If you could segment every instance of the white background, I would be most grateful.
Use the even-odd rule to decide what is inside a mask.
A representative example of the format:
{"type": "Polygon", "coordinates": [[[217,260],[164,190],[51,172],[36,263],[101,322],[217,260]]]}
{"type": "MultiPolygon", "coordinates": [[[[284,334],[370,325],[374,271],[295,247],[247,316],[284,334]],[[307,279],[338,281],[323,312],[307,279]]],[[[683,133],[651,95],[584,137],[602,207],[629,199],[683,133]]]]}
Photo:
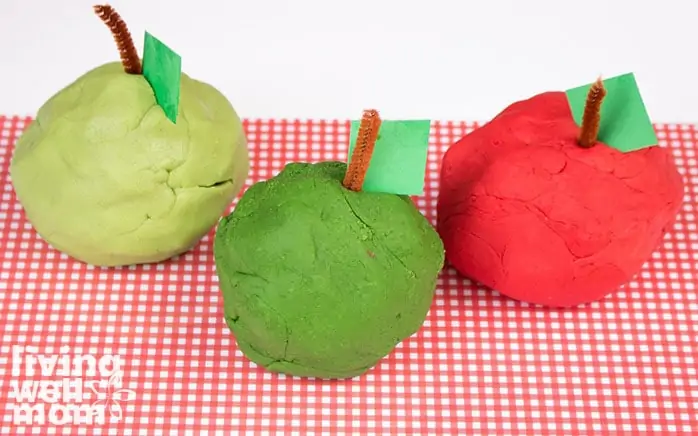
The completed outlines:
{"type": "MultiPolygon", "coordinates": [[[[658,122],[698,122],[698,2],[694,0],[483,0],[479,1],[455,0],[220,0],[116,0],[110,3],[123,15],[140,50],[146,29],[182,55],[184,72],[219,87],[244,118],[356,118],[364,108],[378,108],[383,118],[419,118],[478,121],[489,119],[511,102],[548,90],[562,90],[630,71],[635,72],[651,117],[658,122]]],[[[102,63],[119,58],[106,26],[92,13],[93,0],[0,0],[0,114],[32,115],[46,99],[86,71],[102,63]]]]}

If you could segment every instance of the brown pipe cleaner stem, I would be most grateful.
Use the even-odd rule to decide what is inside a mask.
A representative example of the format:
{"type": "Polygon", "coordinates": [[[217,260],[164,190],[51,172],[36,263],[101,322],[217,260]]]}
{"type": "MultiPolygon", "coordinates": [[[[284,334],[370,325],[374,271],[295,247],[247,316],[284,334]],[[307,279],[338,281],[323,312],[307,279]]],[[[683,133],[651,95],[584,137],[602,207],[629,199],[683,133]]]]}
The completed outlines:
{"type": "Polygon", "coordinates": [[[588,148],[592,147],[597,141],[600,123],[600,111],[603,100],[606,95],[606,90],[600,77],[590,88],[585,105],[580,133],[578,138],[578,142],[581,147],[588,148]]]}
{"type": "Polygon", "coordinates": [[[354,191],[360,191],[363,185],[377,138],[381,123],[381,120],[376,110],[366,110],[363,114],[357,137],[357,141],[343,182],[343,186],[348,189],[354,191]]]}
{"type": "Polygon", "coordinates": [[[93,7],[94,11],[99,17],[109,28],[117,45],[125,72],[129,74],[141,74],[142,70],[141,63],[136,49],[130,33],[125,23],[111,5],[97,5],[93,7]]]}

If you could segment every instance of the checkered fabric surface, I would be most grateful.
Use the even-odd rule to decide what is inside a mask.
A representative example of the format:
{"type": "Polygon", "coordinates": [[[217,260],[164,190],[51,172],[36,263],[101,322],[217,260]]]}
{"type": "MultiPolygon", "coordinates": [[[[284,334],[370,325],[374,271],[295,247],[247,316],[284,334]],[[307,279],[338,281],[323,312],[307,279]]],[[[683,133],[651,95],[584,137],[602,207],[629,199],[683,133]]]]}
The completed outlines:
{"type": "MultiPolygon", "coordinates": [[[[0,339],[0,434],[193,435],[233,434],[362,435],[533,435],[698,434],[698,301],[695,290],[698,279],[698,165],[696,154],[698,131],[693,125],[657,125],[661,146],[670,147],[687,182],[685,205],[671,233],[634,282],[600,302],[569,310],[538,309],[503,297],[466,280],[447,267],[440,277],[436,298],[424,327],[363,377],[342,381],[321,381],[270,374],[247,361],[236,348],[234,338],[225,325],[212,254],[211,233],[188,254],[157,265],[110,269],[88,267],[55,251],[35,235],[15,198],[8,172],[14,141],[31,119],[0,117],[0,257],[0,315],[3,324],[0,339]],[[61,371],[51,367],[51,357],[78,356],[99,358],[118,354],[123,372],[120,382],[98,384],[103,374],[69,373],[71,393],[61,388],[58,400],[40,389],[32,405],[29,389],[19,399],[13,391],[25,381],[62,381],[61,371]],[[109,405],[103,425],[96,414],[91,425],[78,425],[80,415],[96,398],[109,405]],[[32,426],[14,415],[22,406],[46,412],[43,417],[34,414],[32,426]]],[[[349,121],[246,120],[252,168],[248,184],[274,176],[287,161],[345,160],[349,121]]],[[[476,125],[435,121],[432,126],[426,193],[415,201],[427,217],[434,222],[439,160],[446,148],[476,125]]]]}

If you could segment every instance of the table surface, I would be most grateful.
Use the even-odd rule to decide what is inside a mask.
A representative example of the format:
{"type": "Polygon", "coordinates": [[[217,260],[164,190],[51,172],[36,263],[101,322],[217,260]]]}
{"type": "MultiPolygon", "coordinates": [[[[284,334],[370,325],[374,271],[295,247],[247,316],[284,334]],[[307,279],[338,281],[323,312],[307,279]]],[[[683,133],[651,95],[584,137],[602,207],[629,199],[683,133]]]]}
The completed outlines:
{"type": "MultiPolygon", "coordinates": [[[[656,125],[662,146],[670,147],[686,180],[686,201],[673,229],[636,279],[602,301],[566,311],[534,308],[473,284],[446,267],[439,280],[435,300],[423,328],[363,377],[341,381],[300,379],[267,373],[243,358],[223,320],[222,302],[215,275],[210,234],[189,253],[156,265],[110,269],[89,267],[51,249],[32,230],[14,196],[8,172],[14,142],[30,119],[0,116],[0,315],[2,322],[0,341],[0,434],[192,435],[197,434],[325,434],[582,435],[698,433],[698,302],[695,289],[698,276],[698,164],[696,156],[698,129],[692,125],[656,125]],[[14,393],[17,383],[56,380],[68,377],[77,383],[53,403],[49,391],[34,404],[46,414],[43,426],[36,417],[32,426],[16,421],[15,413],[33,393],[24,390],[22,405],[14,393]],[[60,375],[60,366],[51,369],[51,357],[120,358],[123,377],[109,378],[109,360],[102,360],[104,372],[60,375]],[[104,425],[70,426],[72,410],[106,405],[104,425]]],[[[287,161],[345,160],[349,121],[245,120],[253,168],[246,185],[275,175],[287,161]]],[[[448,146],[475,126],[468,123],[432,122],[426,193],[416,201],[429,220],[434,220],[440,157],[448,146]]]]}

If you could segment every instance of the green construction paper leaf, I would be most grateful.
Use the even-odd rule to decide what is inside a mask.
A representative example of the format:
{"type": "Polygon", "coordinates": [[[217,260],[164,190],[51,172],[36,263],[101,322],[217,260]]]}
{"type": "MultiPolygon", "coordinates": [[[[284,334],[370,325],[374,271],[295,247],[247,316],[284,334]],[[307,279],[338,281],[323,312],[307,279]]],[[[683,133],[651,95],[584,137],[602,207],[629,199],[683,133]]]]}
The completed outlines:
{"type": "MultiPolygon", "coordinates": [[[[604,86],[607,92],[600,110],[600,124],[598,140],[623,152],[628,152],[651,146],[657,145],[658,141],[654,127],[647,112],[633,73],[626,74],[603,80],[604,86]]],[[[584,108],[588,92],[593,83],[565,91],[575,122],[581,126],[584,108]]]]}
{"type": "MultiPolygon", "coordinates": [[[[431,120],[383,120],[380,129],[363,185],[362,190],[368,192],[376,192],[391,193],[401,195],[423,195],[431,120]]],[[[356,120],[351,122],[348,157],[347,163],[351,162],[351,157],[358,135],[360,121],[356,120]]]]}
{"type": "Polygon", "coordinates": [[[181,57],[160,41],[149,33],[145,32],[143,56],[143,75],[149,83],[153,89],[157,103],[163,110],[168,119],[176,124],[180,95],[181,69],[181,57]]]}

